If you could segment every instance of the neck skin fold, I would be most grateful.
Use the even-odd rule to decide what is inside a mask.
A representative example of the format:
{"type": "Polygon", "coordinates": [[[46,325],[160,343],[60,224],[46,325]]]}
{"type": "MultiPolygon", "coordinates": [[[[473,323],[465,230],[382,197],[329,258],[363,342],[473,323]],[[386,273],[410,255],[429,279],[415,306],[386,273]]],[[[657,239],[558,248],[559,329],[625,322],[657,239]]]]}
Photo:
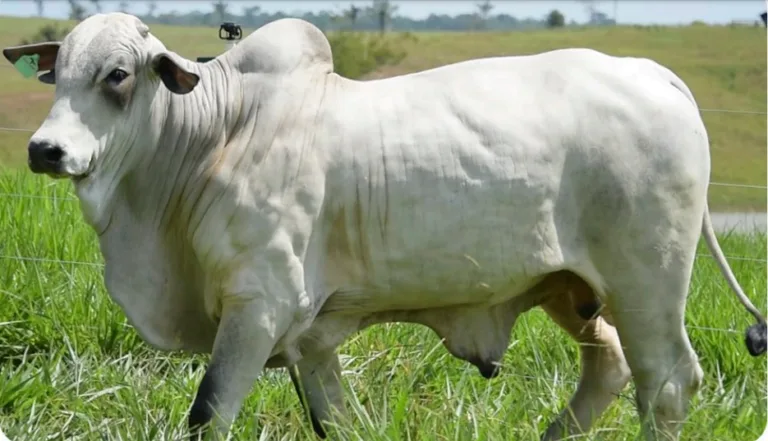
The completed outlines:
{"type": "Polygon", "coordinates": [[[156,88],[147,88],[148,97],[136,97],[138,105],[120,130],[122,135],[111,135],[104,141],[107,145],[94,173],[75,186],[86,221],[101,235],[108,229],[118,204],[126,204],[137,219],[157,227],[187,220],[193,215],[195,201],[199,198],[208,175],[207,170],[214,166],[218,151],[226,146],[229,136],[241,118],[240,107],[242,101],[239,72],[226,70],[226,65],[215,59],[202,65],[178,58],[183,67],[200,76],[200,80],[193,92],[183,95],[173,94],[156,77],[156,88]],[[148,102],[149,106],[141,106],[140,101],[148,102]]]}

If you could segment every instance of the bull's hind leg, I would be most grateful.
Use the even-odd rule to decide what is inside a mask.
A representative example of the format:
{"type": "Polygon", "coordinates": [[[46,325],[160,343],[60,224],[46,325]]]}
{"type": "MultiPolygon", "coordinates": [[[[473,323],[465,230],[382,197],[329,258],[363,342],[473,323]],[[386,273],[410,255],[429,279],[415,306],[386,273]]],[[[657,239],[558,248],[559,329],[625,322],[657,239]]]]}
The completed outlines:
{"type": "Polygon", "coordinates": [[[600,317],[592,318],[585,314],[586,305],[597,304],[597,300],[589,286],[581,278],[572,278],[567,295],[554,297],[541,306],[556,323],[578,342],[581,354],[581,376],[577,388],[568,405],[548,428],[542,439],[548,441],[563,439],[589,430],[594,422],[612,402],[630,380],[631,373],[622,351],[616,329],[600,317]]]}
{"type": "Polygon", "coordinates": [[[600,270],[604,274],[609,274],[607,282],[612,294],[608,304],[636,385],[636,400],[644,434],[647,440],[676,440],[687,415],[690,401],[702,383],[703,373],[684,326],[684,313],[697,236],[690,234],[687,241],[666,239],[663,245],[655,245],[653,241],[636,238],[640,246],[624,249],[625,261],[612,259],[604,265],[609,271],[600,270]]]}
{"type": "Polygon", "coordinates": [[[624,346],[637,389],[636,398],[644,434],[648,440],[676,440],[688,412],[689,402],[698,389],[703,378],[703,373],[684,327],[684,308],[687,283],[681,279],[682,275],[654,276],[649,275],[649,279],[633,288],[625,287],[620,297],[611,308],[615,322],[624,346]],[[637,289],[640,285],[646,289],[637,289]]]}

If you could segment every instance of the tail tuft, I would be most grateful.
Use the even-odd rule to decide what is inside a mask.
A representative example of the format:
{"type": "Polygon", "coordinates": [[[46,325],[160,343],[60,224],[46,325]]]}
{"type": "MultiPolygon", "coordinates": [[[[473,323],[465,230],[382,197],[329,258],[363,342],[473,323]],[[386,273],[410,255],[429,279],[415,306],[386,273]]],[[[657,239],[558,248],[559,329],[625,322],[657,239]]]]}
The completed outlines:
{"type": "Polygon", "coordinates": [[[746,332],[745,337],[745,342],[750,355],[754,356],[758,356],[766,352],[768,345],[768,328],[765,322],[760,322],[749,327],[746,332]]]}
{"type": "Polygon", "coordinates": [[[716,261],[721,272],[726,279],[728,284],[739,301],[756,320],[757,323],[749,327],[745,334],[745,343],[750,354],[755,357],[765,353],[768,346],[768,327],[766,324],[766,320],[747,297],[733,274],[719,245],[713,228],[710,215],[707,207],[705,207],[702,223],[702,234],[709,249],[716,261]]]}

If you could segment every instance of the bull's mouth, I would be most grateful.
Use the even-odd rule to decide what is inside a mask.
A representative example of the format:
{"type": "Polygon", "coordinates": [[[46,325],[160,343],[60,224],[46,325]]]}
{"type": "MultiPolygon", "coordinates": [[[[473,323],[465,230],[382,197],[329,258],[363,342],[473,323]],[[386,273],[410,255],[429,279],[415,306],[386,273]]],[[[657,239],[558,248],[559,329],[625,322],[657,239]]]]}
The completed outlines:
{"type": "Polygon", "coordinates": [[[90,159],[85,170],[79,173],[75,173],[65,169],[69,168],[61,160],[60,156],[56,158],[42,158],[37,157],[34,159],[30,156],[28,160],[28,166],[31,172],[37,174],[42,174],[54,180],[67,179],[71,179],[73,183],[77,184],[82,182],[90,176],[93,170],[93,158],[90,159]]]}
{"type": "Polygon", "coordinates": [[[78,174],[74,174],[69,176],[74,184],[79,184],[81,183],[90,177],[93,171],[94,163],[92,156],[88,162],[87,169],[83,172],[78,174]]]}
{"type": "Polygon", "coordinates": [[[39,166],[29,161],[29,167],[31,172],[35,174],[43,174],[49,178],[57,180],[70,178],[75,181],[79,181],[87,177],[88,173],[75,175],[57,169],[60,167],[51,168],[47,169],[39,166]]]}

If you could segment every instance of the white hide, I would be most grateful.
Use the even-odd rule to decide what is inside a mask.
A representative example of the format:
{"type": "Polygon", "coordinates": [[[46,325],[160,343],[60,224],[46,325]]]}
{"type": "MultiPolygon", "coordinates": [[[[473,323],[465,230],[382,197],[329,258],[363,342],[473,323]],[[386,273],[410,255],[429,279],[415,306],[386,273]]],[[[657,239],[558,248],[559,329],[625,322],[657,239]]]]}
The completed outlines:
{"type": "MultiPolygon", "coordinates": [[[[166,49],[131,16],[110,14],[86,18],[64,42],[57,63],[56,99],[51,113],[33,137],[66,145],[71,174],[89,173],[74,182],[87,221],[97,232],[106,264],[106,286],[143,338],[158,348],[210,351],[222,309],[257,300],[273,306],[269,314],[255,308],[253,316],[276,342],[268,351],[274,366],[289,365],[321,351],[331,351],[353,332],[372,323],[399,320],[428,324],[445,338],[450,352],[467,360],[499,360],[517,314],[543,301],[530,291],[549,274],[565,270],[581,276],[608,307],[623,337],[638,350],[627,358],[642,373],[673,362],[641,344],[664,346],[666,337],[693,367],[676,378],[695,387],[701,373],[684,335],[676,335],[706,206],[710,164],[707,133],[690,92],[674,73],[649,60],[605,55],[589,49],[563,49],[536,55],[500,57],[467,61],[413,74],[372,81],[352,81],[333,73],[330,46],[318,29],[298,19],[277,20],[259,29],[209,64],[195,64],[172,54],[173,59],[201,79],[189,95],[173,95],[145,68],[149,59],[166,49]],[[124,109],[111,108],[89,83],[93,75],[117,65],[124,65],[136,76],[131,103],[124,109]],[[648,314],[626,315],[630,307],[648,308],[648,314]]],[[[617,388],[628,380],[627,368],[617,369],[617,388]]]]}

